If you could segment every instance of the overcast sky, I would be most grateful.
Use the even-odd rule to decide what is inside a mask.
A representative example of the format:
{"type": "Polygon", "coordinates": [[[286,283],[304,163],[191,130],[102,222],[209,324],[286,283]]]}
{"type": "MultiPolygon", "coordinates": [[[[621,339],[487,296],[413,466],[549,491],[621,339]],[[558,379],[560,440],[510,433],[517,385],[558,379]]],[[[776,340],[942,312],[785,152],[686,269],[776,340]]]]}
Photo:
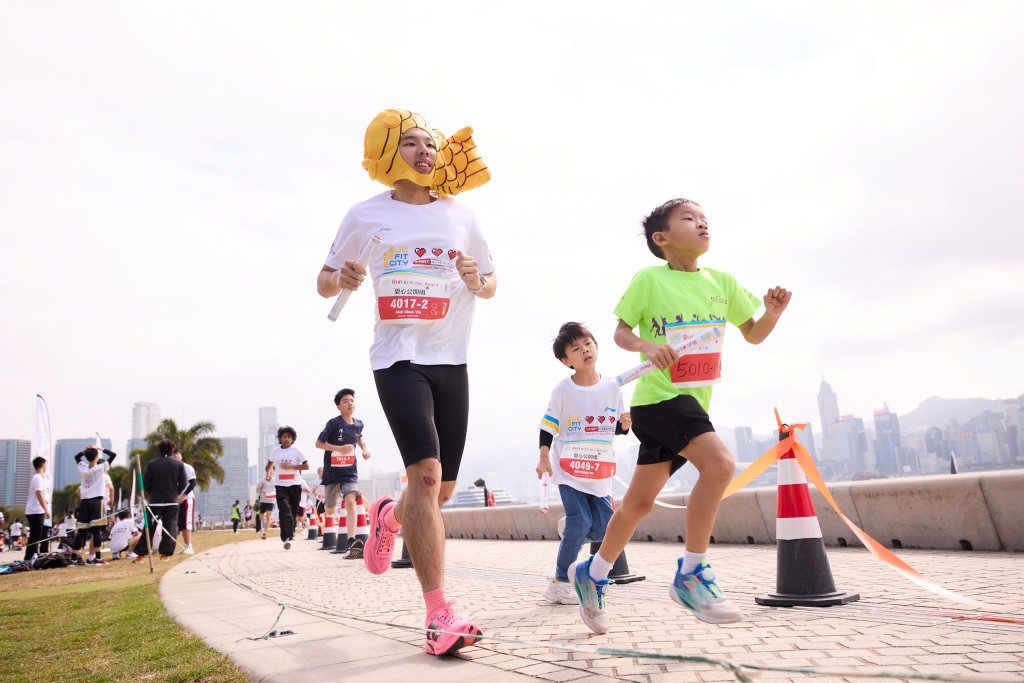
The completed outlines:
{"type": "Polygon", "coordinates": [[[776,405],[787,421],[818,421],[816,395],[823,376],[838,394],[841,411],[868,417],[885,402],[897,413],[909,412],[928,396],[1006,398],[1022,394],[1024,323],[1024,42],[1024,4],[1017,2],[622,2],[392,3],[6,3],[0,16],[0,438],[32,438],[35,393],[49,402],[54,439],[103,434],[119,453],[130,435],[132,403],[151,401],[182,425],[213,420],[221,436],[246,436],[255,459],[258,407],[273,404],[309,454],[340,387],[354,387],[376,469],[395,469],[401,463],[377,400],[368,361],[373,296],[358,291],[336,324],[325,319],[332,303],[317,296],[314,280],[347,207],[382,190],[360,168],[364,127],[379,110],[392,107],[416,110],[448,135],[469,124],[494,179],[458,199],[475,210],[492,249],[500,282],[496,298],[479,302],[470,353],[472,408],[467,459],[520,448],[527,469],[536,458],[537,426],[552,387],[566,374],[549,349],[560,323],[576,319],[591,326],[601,345],[600,368],[614,376],[639,360],[615,347],[613,307],[636,270],[656,263],[639,235],[641,217],[672,196],[697,199],[711,220],[712,247],[700,263],[732,272],[755,295],[780,284],[795,294],[775,333],[762,346],[747,346],[735,328],[727,334],[724,376],[710,408],[716,425],[772,432],[776,405]]]}

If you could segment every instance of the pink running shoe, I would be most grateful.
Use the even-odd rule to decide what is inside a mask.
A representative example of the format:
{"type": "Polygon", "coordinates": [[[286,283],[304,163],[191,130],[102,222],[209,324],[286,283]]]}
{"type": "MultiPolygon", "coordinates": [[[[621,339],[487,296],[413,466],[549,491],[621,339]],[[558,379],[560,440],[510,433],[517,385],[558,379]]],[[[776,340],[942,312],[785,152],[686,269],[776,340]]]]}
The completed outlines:
{"type": "Polygon", "coordinates": [[[482,633],[478,626],[472,622],[464,620],[457,615],[453,608],[453,603],[449,601],[445,603],[444,607],[429,615],[426,620],[426,640],[425,649],[426,653],[437,656],[450,655],[462,648],[474,644],[482,633]]]}
{"type": "Polygon", "coordinates": [[[363,557],[366,568],[371,574],[380,575],[387,571],[390,567],[392,559],[395,539],[397,532],[390,531],[383,522],[385,512],[394,507],[395,503],[390,497],[384,496],[374,502],[371,508],[369,533],[363,549],[363,557]]]}

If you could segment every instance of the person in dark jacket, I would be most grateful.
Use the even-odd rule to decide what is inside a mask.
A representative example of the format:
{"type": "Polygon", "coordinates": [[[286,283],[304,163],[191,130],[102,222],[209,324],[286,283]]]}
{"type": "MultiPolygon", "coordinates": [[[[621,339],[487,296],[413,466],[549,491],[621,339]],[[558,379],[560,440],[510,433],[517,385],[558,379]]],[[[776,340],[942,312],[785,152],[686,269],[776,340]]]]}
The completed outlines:
{"type": "Polygon", "coordinates": [[[140,537],[131,554],[134,562],[143,562],[147,553],[147,548],[152,546],[156,523],[151,517],[156,516],[163,527],[159,548],[161,561],[169,561],[174,553],[177,533],[178,511],[178,496],[189,484],[183,462],[170,456],[176,449],[174,442],[166,439],[157,444],[160,456],[147,464],[143,474],[143,488],[152,514],[148,520],[147,527],[148,538],[144,535],[140,537]]]}

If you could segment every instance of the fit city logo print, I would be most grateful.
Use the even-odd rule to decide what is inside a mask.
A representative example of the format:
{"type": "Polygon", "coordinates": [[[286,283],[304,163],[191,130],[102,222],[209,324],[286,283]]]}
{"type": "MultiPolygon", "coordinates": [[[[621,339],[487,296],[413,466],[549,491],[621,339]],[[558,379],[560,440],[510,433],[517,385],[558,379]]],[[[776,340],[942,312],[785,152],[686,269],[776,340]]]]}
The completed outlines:
{"type": "MultiPolygon", "coordinates": [[[[665,336],[665,327],[670,324],[678,324],[687,322],[694,323],[721,322],[726,319],[709,313],[702,319],[698,314],[694,313],[689,321],[684,321],[684,314],[677,314],[672,322],[668,321],[665,316],[660,316],[660,325],[658,317],[651,317],[651,329],[654,337],[665,336]]],[[[712,297],[716,299],[721,297],[712,297]]]]}
{"type": "Polygon", "coordinates": [[[588,415],[584,416],[570,416],[569,421],[568,432],[588,432],[597,431],[601,425],[606,423],[610,426],[614,424],[617,418],[614,415],[588,415]],[[583,423],[586,423],[586,428],[583,423]]]}

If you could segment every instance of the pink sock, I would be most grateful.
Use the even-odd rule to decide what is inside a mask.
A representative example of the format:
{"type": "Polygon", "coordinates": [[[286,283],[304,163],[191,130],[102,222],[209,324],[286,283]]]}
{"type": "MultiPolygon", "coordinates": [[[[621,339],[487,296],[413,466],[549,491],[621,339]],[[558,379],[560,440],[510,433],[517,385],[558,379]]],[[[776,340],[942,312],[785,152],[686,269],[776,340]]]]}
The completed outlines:
{"type": "Polygon", "coordinates": [[[401,524],[397,519],[395,515],[395,510],[398,504],[394,504],[386,509],[383,516],[383,522],[389,531],[396,533],[401,530],[401,524]]]}
{"type": "Polygon", "coordinates": [[[446,603],[444,590],[442,587],[423,594],[427,609],[428,616],[444,608],[446,603]]]}

